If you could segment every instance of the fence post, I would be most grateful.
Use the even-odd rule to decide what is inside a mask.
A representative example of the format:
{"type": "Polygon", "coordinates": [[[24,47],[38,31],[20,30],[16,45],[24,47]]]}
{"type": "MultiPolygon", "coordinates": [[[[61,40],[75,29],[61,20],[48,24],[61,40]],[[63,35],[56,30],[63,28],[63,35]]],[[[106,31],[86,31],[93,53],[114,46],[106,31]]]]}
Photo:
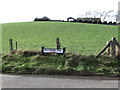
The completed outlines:
{"type": "Polygon", "coordinates": [[[13,49],[13,44],[12,39],[9,39],[9,43],[10,49],[10,53],[12,53],[13,49]]]}
{"type": "Polygon", "coordinates": [[[113,40],[118,47],[120,48],[120,44],[119,43],[116,39],[117,38],[113,38],[113,40]]]}
{"type": "Polygon", "coordinates": [[[101,54],[111,45],[112,41],[110,41],[103,49],[96,57],[96,58],[100,57],[101,54]]]}
{"type": "MultiPolygon", "coordinates": [[[[110,55],[110,46],[108,46],[107,51],[107,55],[110,55]]],[[[107,40],[106,46],[109,42],[107,40]]]]}
{"type": "Polygon", "coordinates": [[[60,49],[60,43],[59,38],[56,38],[56,43],[57,49],[60,49]]]}
{"type": "Polygon", "coordinates": [[[117,53],[120,54],[120,45],[116,38],[114,36],[113,40],[116,45],[118,48],[117,53]]]}
{"type": "Polygon", "coordinates": [[[64,46],[63,51],[63,55],[65,53],[66,49],[64,46]]]}
{"type": "Polygon", "coordinates": [[[115,57],[116,47],[114,41],[111,43],[112,49],[112,57],[115,57]]]}
{"type": "Polygon", "coordinates": [[[41,47],[41,52],[44,57],[44,47],[41,47]]]}
{"type": "Polygon", "coordinates": [[[17,49],[18,44],[17,46],[17,40],[16,43],[16,51],[17,49]]]}

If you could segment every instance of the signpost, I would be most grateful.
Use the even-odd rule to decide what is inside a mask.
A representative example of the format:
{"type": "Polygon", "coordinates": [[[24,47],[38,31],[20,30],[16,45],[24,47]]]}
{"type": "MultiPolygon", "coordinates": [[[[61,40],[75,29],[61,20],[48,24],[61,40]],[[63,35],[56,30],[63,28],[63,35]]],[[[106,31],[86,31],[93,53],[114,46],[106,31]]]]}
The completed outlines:
{"type": "Polygon", "coordinates": [[[63,53],[63,49],[54,49],[46,48],[42,51],[45,53],[63,53]]]}
{"type": "Polygon", "coordinates": [[[45,53],[50,53],[63,54],[65,53],[66,49],[64,46],[62,50],[60,46],[60,42],[59,38],[56,38],[56,48],[47,48],[41,47],[41,52],[44,57],[45,53]]]}
{"type": "Polygon", "coordinates": [[[64,54],[66,49],[65,47],[62,49],[49,48],[47,48],[41,47],[41,52],[44,57],[45,53],[53,53],[60,54],[64,54]]]}

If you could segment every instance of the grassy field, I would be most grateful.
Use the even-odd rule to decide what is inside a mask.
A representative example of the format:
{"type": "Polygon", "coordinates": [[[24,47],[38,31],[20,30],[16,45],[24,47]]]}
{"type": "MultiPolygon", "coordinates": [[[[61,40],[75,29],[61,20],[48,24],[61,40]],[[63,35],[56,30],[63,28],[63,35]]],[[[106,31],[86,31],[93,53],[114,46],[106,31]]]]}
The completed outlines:
{"type": "Polygon", "coordinates": [[[2,24],[0,24],[0,54],[2,51],[2,24]]]}
{"type": "Polygon", "coordinates": [[[36,50],[40,50],[40,47],[43,46],[52,48],[54,47],[55,49],[56,45],[56,38],[59,37],[61,42],[61,46],[67,48],[67,52],[70,52],[80,54],[96,54],[103,48],[107,41],[111,40],[112,37],[114,37],[118,38],[118,26],[106,25],[88,24],[84,23],[80,23],[62,22],[24,22],[22,23],[10,23],[2,24],[2,49],[3,53],[5,53],[9,51],[9,43],[8,41],[11,37],[14,41],[18,41],[18,49],[25,49],[36,50]]]}

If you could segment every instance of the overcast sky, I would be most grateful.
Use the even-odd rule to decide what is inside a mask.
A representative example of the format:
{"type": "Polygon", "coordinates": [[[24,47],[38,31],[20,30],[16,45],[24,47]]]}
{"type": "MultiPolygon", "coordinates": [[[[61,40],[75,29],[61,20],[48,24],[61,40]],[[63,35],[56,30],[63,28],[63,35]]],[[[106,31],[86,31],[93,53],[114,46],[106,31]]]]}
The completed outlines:
{"type": "Polygon", "coordinates": [[[44,16],[46,16],[50,18],[51,19],[55,19],[66,20],[67,17],[72,17],[76,18],[81,16],[84,15],[85,12],[89,11],[93,11],[97,10],[101,11],[108,10],[112,10],[117,11],[118,9],[118,1],[120,0],[1,0],[0,3],[0,23],[17,22],[22,22],[33,21],[35,17],[39,17],[40,18],[44,16]]]}

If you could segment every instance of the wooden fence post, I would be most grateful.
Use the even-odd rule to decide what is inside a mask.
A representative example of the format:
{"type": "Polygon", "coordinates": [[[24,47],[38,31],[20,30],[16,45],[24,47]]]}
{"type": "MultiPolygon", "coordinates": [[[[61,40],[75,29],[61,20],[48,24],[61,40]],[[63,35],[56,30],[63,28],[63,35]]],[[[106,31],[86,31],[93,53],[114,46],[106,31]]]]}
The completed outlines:
{"type": "Polygon", "coordinates": [[[116,38],[113,38],[113,40],[118,49],[117,52],[119,55],[120,53],[120,45],[116,38]]]}
{"type": "Polygon", "coordinates": [[[112,48],[112,57],[115,57],[116,51],[116,46],[114,40],[114,38],[111,44],[112,48]]]}
{"type": "Polygon", "coordinates": [[[10,53],[12,53],[13,49],[13,44],[12,39],[9,39],[9,43],[10,49],[10,53]]]}
{"type": "Polygon", "coordinates": [[[41,47],[41,52],[43,56],[45,55],[44,52],[44,47],[41,47]]]}
{"type": "Polygon", "coordinates": [[[63,55],[65,53],[66,49],[64,46],[63,51],[63,55]]]}
{"type": "Polygon", "coordinates": [[[56,43],[57,49],[60,49],[60,42],[58,37],[56,40],[56,43]]]}
{"type": "Polygon", "coordinates": [[[17,40],[15,44],[16,44],[16,51],[18,47],[17,45],[17,40]]]}
{"type": "Polygon", "coordinates": [[[120,48],[120,44],[119,43],[116,39],[117,38],[113,38],[114,43],[119,47],[117,48],[120,48]]]}
{"type": "Polygon", "coordinates": [[[110,46],[112,42],[111,40],[103,49],[96,57],[97,58],[110,46]]]}
{"type": "MultiPolygon", "coordinates": [[[[107,51],[107,55],[110,55],[110,46],[108,46],[107,51]]],[[[107,41],[106,45],[108,45],[109,42],[107,41]]]]}

